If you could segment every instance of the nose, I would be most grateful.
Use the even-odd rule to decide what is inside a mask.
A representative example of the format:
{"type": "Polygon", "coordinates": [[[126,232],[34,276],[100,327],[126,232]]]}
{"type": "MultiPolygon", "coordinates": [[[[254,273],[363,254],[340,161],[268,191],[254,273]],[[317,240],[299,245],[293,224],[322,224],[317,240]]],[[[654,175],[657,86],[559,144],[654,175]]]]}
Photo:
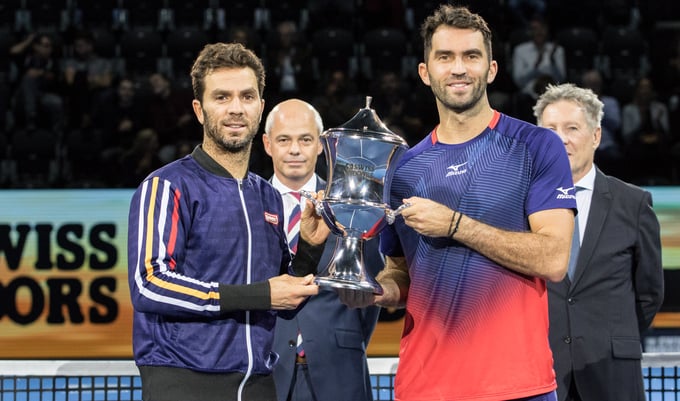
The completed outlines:
{"type": "Polygon", "coordinates": [[[556,133],[563,143],[563,144],[567,144],[568,140],[569,142],[568,138],[561,129],[554,129],[552,130],[556,133]]]}
{"type": "Polygon", "coordinates": [[[298,142],[299,141],[294,140],[292,141],[291,142],[291,147],[290,145],[289,152],[292,154],[299,154],[300,152],[300,146],[298,142]]]}
{"type": "Polygon", "coordinates": [[[229,102],[227,106],[227,110],[229,114],[243,114],[244,112],[243,102],[237,97],[233,97],[231,101],[229,102]]]}
{"type": "Polygon", "coordinates": [[[465,75],[466,71],[465,64],[463,61],[461,57],[456,57],[451,61],[450,70],[452,75],[461,76],[465,75]]]}

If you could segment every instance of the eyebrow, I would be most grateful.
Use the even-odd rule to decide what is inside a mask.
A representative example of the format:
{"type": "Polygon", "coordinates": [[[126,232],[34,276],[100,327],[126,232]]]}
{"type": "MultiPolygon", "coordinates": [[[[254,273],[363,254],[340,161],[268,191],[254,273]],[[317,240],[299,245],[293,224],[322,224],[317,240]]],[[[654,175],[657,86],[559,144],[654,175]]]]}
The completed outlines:
{"type": "MultiPolygon", "coordinates": [[[[472,48],[473,49],[468,49],[463,51],[462,54],[465,55],[483,55],[483,53],[480,49],[472,48]]],[[[445,55],[451,55],[456,53],[455,51],[451,50],[434,50],[434,56],[445,55]]]]}
{"type": "Polygon", "coordinates": [[[254,88],[250,87],[243,89],[239,90],[239,89],[232,90],[217,88],[209,92],[213,95],[224,95],[235,94],[239,95],[248,94],[256,94],[259,92],[254,88]]]}
{"type": "Polygon", "coordinates": [[[307,137],[315,138],[314,137],[314,135],[310,132],[306,132],[298,134],[296,133],[291,133],[285,132],[287,133],[283,133],[275,134],[276,139],[277,138],[287,138],[298,137],[303,139],[307,137]]]}

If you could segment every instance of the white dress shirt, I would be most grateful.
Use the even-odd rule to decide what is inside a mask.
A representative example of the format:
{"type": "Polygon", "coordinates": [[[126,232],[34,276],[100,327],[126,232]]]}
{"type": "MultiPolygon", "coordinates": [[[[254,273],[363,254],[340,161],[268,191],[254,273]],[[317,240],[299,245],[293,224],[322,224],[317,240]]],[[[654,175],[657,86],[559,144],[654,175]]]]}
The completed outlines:
{"type": "Polygon", "coordinates": [[[577,182],[575,184],[575,190],[578,213],[577,215],[578,221],[580,243],[582,244],[587,221],[590,209],[596,173],[595,165],[592,165],[588,173],[577,182]],[[576,187],[580,187],[580,191],[576,191],[576,187]]]}
{"type": "MultiPolygon", "coordinates": [[[[296,190],[291,189],[285,185],[274,175],[271,180],[271,184],[282,194],[285,218],[284,223],[284,227],[288,227],[288,220],[292,210],[295,205],[292,196],[287,196],[285,195],[296,190]]],[[[299,191],[302,190],[314,193],[316,192],[317,182],[317,177],[315,173],[302,187],[299,191]]],[[[301,201],[300,206],[301,210],[304,210],[307,202],[301,201]]],[[[306,198],[302,197],[303,201],[306,198]]]]}

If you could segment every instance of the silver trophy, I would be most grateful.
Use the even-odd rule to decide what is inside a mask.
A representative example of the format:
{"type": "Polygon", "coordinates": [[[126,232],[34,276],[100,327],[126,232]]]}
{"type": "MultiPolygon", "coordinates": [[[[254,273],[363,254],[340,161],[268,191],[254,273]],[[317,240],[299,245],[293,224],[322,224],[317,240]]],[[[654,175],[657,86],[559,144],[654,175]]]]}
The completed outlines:
{"type": "Polygon", "coordinates": [[[314,203],[317,214],[321,216],[332,232],[338,235],[332,260],[322,273],[315,278],[316,285],[372,292],[378,294],[383,294],[383,289],[365,268],[363,250],[365,241],[378,235],[387,223],[391,225],[404,206],[392,211],[383,200],[383,193],[389,193],[390,182],[385,180],[385,175],[390,164],[396,162],[408,148],[405,140],[388,129],[370,106],[371,97],[366,97],[366,105],[351,119],[339,127],[326,130],[320,136],[324,149],[328,171],[327,184],[323,200],[315,200],[310,193],[303,194],[314,203]]]}

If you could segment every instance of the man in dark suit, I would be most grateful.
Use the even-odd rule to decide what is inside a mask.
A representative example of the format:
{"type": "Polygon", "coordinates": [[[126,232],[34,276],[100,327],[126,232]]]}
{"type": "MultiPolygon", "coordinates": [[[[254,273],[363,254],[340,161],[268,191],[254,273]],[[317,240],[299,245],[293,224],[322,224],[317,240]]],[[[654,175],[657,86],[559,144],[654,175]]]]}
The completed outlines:
{"type": "MultiPolygon", "coordinates": [[[[280,357],[273,373],[277,389],[277,401],[372,401],[372,393],[366,355],[366,348],[378,319],[379,307],[374,306],[361,309],[350,308],[341,303],[334,290],[321,290],[317,296],[310,298],[292,320],[278,319],[275,332],[274,349],[280,357]]],[[[274,175],[271,179],[272,185],[282,193],[286,215],[285,226],[290,228],[289,241],[290,250],[295,253],[299,222],[295,224],[296,206],[306,202],[299,202],[299,190],[314,192],[325,188],[326,183],[314,172],[318,155],[323,151],[319,136],[323,129],[321,116],[310,104],[297,99],[291,99],[280,103],[272,109],[266,120],[263,140],[265,151],[272,158],[274,175]]],[[[374,275],[385,265],[378,251],[378,241],[374,239],[367,242],[365,248],[365,259],[367,270],[374,275]]],[[[333,256],[335,241],[328,239],[316,273],[321,273],[333,256]]]]}
{"type": "Polygon", "coordinates": [[[591,90],[565,84],[549,87],[533,108],[539,125],[552,129],[562,138],[569,156],[578,208],[568,274],[562,282],[548,284],[549,301],[550,339],[558,385],[558,401],[645,401],[641,367],[642,348],[640,340],[642,332],[647,329],[662,304],[664,287],[661,258],[660,229],[649,192],[603,173],[594,165],[594,154],[600,142],[603,104],[591,90]]]}

